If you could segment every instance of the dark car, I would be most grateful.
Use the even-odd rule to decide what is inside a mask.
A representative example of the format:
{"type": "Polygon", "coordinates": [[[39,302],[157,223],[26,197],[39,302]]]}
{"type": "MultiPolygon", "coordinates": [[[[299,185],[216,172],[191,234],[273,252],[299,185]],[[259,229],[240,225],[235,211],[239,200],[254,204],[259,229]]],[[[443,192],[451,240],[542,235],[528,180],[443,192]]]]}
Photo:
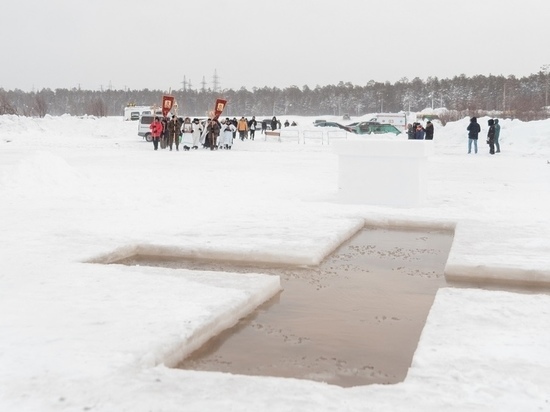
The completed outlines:
{"type": "Polygon", "coordinates": [[[355,133],[360,134],[381,134],[392,133],[396,135],[400,135],[402,131],[390,124],[386,124],[375,122],[365,121],[367,122],[360,122],[352,124],[347,126],[355,133]]]}
{"type": "Polygon", "coordinates": [[[340,124],[336,122],[317,122],[319,123],[315,123],[314,126],[319,127],[333,127],[342,129],[348,132],[352,132],[352,129],[347,126],[340,124]]]}

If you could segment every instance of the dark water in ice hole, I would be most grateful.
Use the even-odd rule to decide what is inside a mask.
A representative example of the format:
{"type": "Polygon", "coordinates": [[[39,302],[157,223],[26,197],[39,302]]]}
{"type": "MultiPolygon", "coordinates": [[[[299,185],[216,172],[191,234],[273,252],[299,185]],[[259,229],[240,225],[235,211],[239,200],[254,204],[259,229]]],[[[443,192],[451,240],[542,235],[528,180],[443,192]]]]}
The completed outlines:
{"type": "Polygon", "coordinates": [[[227,372],[237,374],[286,377],[321,381],[345,387],[377,383],[390,384],[403,381],[406,375],[437,289],[445,284],[443,271],[453,237],[449,232],[364,229],[341,246],[317,268],[287,268],[205,261],[171,260],[146,256],[137,256],[117,262],[129,265],[144,265],[201,270],[213,270],[246,273],[254,272],[280,275],[283,290],[233,327],[213,338],[181,363],[177,368],[193,370],[227,372]]]}

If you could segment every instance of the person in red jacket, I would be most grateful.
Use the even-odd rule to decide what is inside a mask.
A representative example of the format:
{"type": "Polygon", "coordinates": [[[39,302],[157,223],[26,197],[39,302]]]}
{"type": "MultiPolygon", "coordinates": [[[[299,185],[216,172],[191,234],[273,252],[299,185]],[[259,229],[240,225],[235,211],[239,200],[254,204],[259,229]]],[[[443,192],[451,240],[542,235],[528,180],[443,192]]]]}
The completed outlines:
{"type": "Polygon", "coordinates": [[[153,140],[152,139],[154,146],[154,150],[158,150],[158,147],[159,141],[163,131],[163,127],[158,117],[155,117],[153,122],[151,123],[150,128],[153,140]]]}

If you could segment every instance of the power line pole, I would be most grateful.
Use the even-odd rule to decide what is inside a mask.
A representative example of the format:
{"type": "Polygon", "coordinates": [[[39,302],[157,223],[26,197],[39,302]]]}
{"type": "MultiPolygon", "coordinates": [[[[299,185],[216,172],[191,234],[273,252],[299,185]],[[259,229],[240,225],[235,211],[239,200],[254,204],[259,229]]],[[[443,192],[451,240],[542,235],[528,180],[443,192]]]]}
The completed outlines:
{"type": "Polygon", "coordinates": [[[503,113],[507,112],[506,111],[506,81],[504,82],[503,95],[503,113]]]}
{"type": "Polygon", "coordinates": [[[217,71],[215,68],[213,78],[213,91],[215,92],[219,91],[219,76],[217,75],[217,71]]]}

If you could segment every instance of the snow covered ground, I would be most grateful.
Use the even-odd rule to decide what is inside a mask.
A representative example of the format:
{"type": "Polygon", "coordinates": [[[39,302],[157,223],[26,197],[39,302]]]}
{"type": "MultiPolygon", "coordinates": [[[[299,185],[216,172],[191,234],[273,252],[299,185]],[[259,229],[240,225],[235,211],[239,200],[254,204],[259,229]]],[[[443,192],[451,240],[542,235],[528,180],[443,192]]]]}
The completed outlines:
{"type": "MultiPolygon", "coordinates": [[[[449,287],[439,290],[406,380],[401,384],[343,388],[309,381],[178,370],[169,367],[280,290],[279,279],[263,274],[249,275],[90,263],[145,251],[149,253],[311,264],[320,260],[364,225],[455,228],[455,236],[445,273],[454,279],[529,281],[550,285],[550,121],[528,122],[501,120],[501,154],[491,156],[482,137],[477,155],[467,155],[466,119],[435,128],[434,155],[428,159],[426,203],[411,209],[337,203],[338,159],[330,145],[273,140],[236,141],[232,151],[157,151],[136,135],[137,124],[116,118],[49,117],[38,119],[0,115],[0,411],[341,411],[550,410],[550,295],[449,287]]],[[[314,119],[287,117],[303,132],[314,119]]],[[[486,134],[487,118],[479,120],[486,134]]]]}

